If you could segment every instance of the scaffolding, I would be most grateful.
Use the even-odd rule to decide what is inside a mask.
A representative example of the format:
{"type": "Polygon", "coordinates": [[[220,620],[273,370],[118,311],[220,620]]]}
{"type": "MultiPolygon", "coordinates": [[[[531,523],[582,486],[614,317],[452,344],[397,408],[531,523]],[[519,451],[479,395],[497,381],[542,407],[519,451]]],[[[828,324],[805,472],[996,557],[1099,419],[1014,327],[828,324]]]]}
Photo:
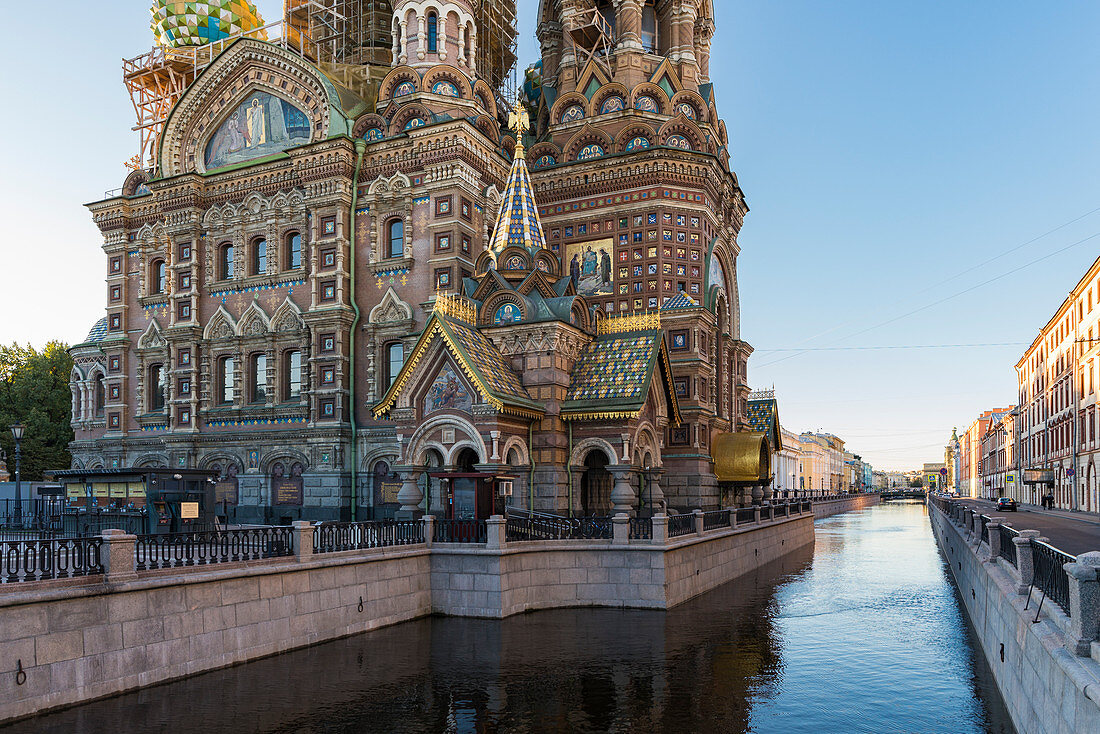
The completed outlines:
{"type": "Polygon", "coordinates": [[[614,44],[613,36],[614,32],[609,21],[598,8],[593,8],[575,14],[568,29],[568,38],[578,62],[578,68],[583,68],[594,58],[598,60],[609,79],[612,74],[609,60],[614,44]]]}
{"type": "Polygon", "coordinates": [[[479,0],[476,4],[477,48],[477,73],[508,103],[501,109],[510,109],[517,90],[517,83],[513,73],[518,59],[517,42],[517,13],[515,0],[479,0]]]}

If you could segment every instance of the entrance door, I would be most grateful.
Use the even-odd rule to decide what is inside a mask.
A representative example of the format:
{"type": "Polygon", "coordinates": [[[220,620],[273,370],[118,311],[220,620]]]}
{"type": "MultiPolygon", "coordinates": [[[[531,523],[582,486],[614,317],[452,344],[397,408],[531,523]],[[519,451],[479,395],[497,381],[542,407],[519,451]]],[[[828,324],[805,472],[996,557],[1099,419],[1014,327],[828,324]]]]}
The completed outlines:
{"type": "Polygon", "coordinates": [[[598,449],[594,449],[587,454],[584,463],[586,468],[581,480],[581,500],[582,512],[584,516],[604,516],[610,514],[611,508],[610,496],[612,485],[612,477],[606,468],[610,461],[604,452],[598,449]]]}

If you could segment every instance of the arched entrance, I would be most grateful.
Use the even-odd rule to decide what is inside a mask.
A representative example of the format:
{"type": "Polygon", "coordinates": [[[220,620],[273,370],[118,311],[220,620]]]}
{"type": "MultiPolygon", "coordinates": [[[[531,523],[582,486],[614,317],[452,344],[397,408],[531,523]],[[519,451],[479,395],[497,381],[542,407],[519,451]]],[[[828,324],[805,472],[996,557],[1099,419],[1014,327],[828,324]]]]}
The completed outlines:
{"type": "Polygon", "coordinates": [[[606,468],[611,461],[602,449],[593,449],[585,456],[584,463],[585,469],[581,479],[581,508],[583,516],[604,516],[610,514],[612,506],[610,496],[612,485],[612,476],[606,468]]]}
{"type": "Polygon", "coordinates": [[[492,512],[491,483],[480,476],[475,467],[480,461],[478,454],[471,448],[465,447],[455,456],[453,470],[449,478],[450,490],[448,517],[457,520],[487,519],[492,512]]]}

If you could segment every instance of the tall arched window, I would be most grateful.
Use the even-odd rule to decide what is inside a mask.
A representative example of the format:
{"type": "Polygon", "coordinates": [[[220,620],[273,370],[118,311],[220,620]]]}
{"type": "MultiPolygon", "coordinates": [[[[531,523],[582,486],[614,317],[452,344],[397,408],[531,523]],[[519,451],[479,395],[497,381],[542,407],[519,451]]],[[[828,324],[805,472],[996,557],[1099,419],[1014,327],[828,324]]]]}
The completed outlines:
{"type": "Polygon", "coordinates": [[[228,280],[234,278],[234,246],[230,243],[224,243],[219,247],[218,268],[218,275],[220,280],[228,280]]]}
{"type": "Polygon", "coordinates": [[[164,381],[164,372],[163,365],[159,364],[155,364],[150,366],[148,370],[147,398],[147,411],[151,413],[162,411],[165,407],[164,390],[165,386],[164,381]]]}
{"type": "Polygon", "coordinates": [[[393,220],[388,224],[387,251],[386,256],[390,258],[402,257],[404,253],[404,231],[403,220],[398,218],[393,220]]]}
{"type": "Polygon", "coordinates": [[[235,360],[233,357],[224,357],[219,360],[218,367],[218,388],[217,395],[219,404],[224,405],[232,404],[234,400],[235,360]]]}
{"type": "Polygon", "coordinates": [[[157,260],[152,263],[150,272],[151,280],[149,291],[151,295],[161,295],[167,293],[167,275],[166,264],[164,260],[157,260]]]}
{"type": "Polygon", "coordinates": [[[301,394],[301,352],[296,350],[284,353],[283,384],[283,401],[288,401],[297,400],[301,394]]]}
{"type": "Polygon", "coordinates": [[[641,41],[644,51],[651,53],[656,53],[658,46],[658,29],[655,5],[654,0],[649,0],[645,5],[642,11],[641,32],[641,41]]]}
{"type": "Polygon", "coordinates": [[[286,269],[290,270],[300,268],[302,264],[301,236],[299,232],[294,232],[287,235],[285,248],[286,252],[286,269]]]}
{"type": "Polygon", "coordinates": [[[267,243],[265,238],[258,238],[252,241],[252,255],[251,260],[252,270],[251,275],[262,275],[267,273],[267,243]]]}
{"type": "Polygon", "coordinates": [[[404,361],[404,351],[402,342],[390,342],[385,347],[385,385],[387,389],[391,386],[401,371],[404,361]]]}
{"type": "Polygon", "coordinates": [[[250,384],[250,402],[255,403],[261,403],[266,402],[267,394],[267,358],[266,354],[260,353],[252,356],[250,362],[250,372],[249,376],[250,384]]]}
{"type": "Polygon", "coordinates": [[[438,42],[437,17],[435,13],[429,13],[427,21],[427,34],[428,52],[437,52],[438,42]]]}
{"type": "Polygon", "coordinates": [[[100,418],[104,416],[106,399],[106,394],[105,379],[101,374],[96,378],[94,401],[95,417],[100,418]]]}

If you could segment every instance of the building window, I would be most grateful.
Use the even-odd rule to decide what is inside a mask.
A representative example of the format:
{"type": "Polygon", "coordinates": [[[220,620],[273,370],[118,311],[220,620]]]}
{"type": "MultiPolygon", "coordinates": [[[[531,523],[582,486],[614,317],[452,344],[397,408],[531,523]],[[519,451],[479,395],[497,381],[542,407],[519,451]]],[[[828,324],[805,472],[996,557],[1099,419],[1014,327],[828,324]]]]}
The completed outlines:
{"type": "Polygon", "coordinates": [[[252,270],[252,275],[262,275],[267,273],[267,243],[265,238],[256,238],[252,244],[252,256],[251,260],[252,270]]]}
{"type": "Polygon", "coordinates": [[[96,378],[94,401],[95,417],[102,418],[104,414],[106,399],[106,385],[104,377],[101,375],[96,378]]]}
{"type": "Polygon", "coordinates": [[[656,53],[657,49],[658,40],[657,19],[653,1],[647,2],[642,11],[641,34],[641,42],[644,50],[649,53],[656,53]]]}
{"type": "Polygon", "coordinates": [[[297,232],[293,232],[286,236],[286,268],[289,270],[297,269],[302,267],[301,235],[297,232]]]}
{"type": "Polygon", "coordinates": [[[251,359],[250,370],[250,402],[255,403],[261,403],[266,402],[267,394],[267,356],[261,353],[253,355],[251,359]]]}
{"type": "Polygon", "coordinates": [[[148,396],[147,405],[147,409],[149,413],[159,412],[163,410],[165,406],[164,393],[165,386],[164,381],[164,372],[163,365],[159,364],[154,364],[149,367],[148,372],[148,379],[147,392],[148,396]]]}
{"type": "Polygon", "coordinates": [[[219,246],[218,269],[218,275],[220,280],[231,280],[234,276],[234,246],[228,242],[219,246]]]}
{"type": "Polygon", "coordinates": [[[231,405],[234,401],[235,359],[232,357],[222,357],[218,364],[218,403],[221,405],[231,405]]]}
{"type": "Polygon", "coordinates": [[[391,386],[397,378],[403,366],[404,360],[404,351],[402,342],[390,342],[385,347],[385,383],[387,388],[391,386]]]}
{"type": "Polygon", "coordinates": [[[152,263],[150,275],[151,279],[150,286],[150,295],[161,295],[167,292],[167,272],[165,260],[157,260],[152,263]]]}
{"type": "Polygon", "coordinates": [[[399,219],[394,219],[387,225],[387,248],[386,257],[391,258],[403,257],[404,252],[404,231],[403,220],[399,219]]]}
{"type": "Polygon", "coordinates": [[[299,399],[301,392],[301,352],[296,350],[285,353],[284,357],[283,400],[290,401],[299,399]]]}
{"type": "Polygon", "coordinates": [[[428,48],[428,52],[436,52],[438,45],[437,17],[435,13],[430,13],[427,20],[428,48]]]}

